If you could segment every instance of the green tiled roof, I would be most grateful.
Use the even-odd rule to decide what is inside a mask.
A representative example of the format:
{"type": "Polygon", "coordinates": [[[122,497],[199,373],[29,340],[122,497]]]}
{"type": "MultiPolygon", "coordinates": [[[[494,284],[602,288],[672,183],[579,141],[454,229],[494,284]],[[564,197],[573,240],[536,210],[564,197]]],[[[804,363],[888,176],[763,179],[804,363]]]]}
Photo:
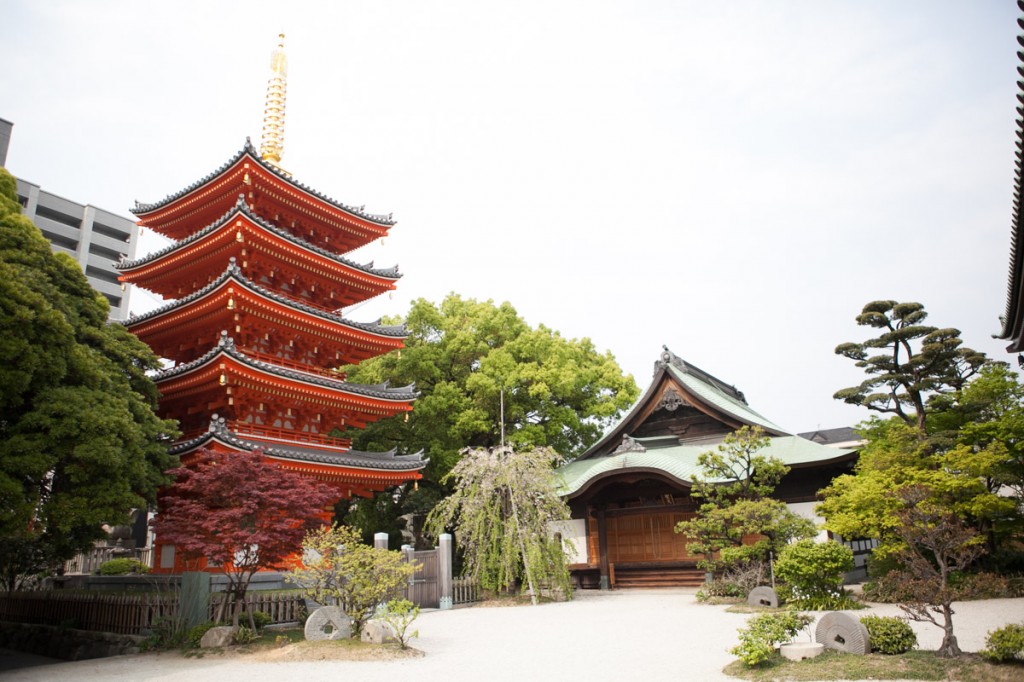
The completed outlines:
{"type": "MultiPolygon", "coordinates": [[[[629,470],[646,469],[661,472],[688,485],[701,470],[697,462],[700,453],[717,448],[721,440],[708,440],[658,447],[665,439],[635,439],[640,446],[649,445],[645,451],[635,450],[607,456],[576,460],[560,468],[560,494],[568,497],[581,489],[594,478],[618,470],[629,470]]],[[[854,451],[827,447],[797,436],[778,436],[770,439],[769,444],[760,454],[778,459],[788,466],[825,462],[847,456],[854,451]]],[[[764,419],[751,411],[760,420],[764,419]]]]}
{"type": "Polygon", "coordinates": [[[673,377],[691,391],[709,404],[745,423],[760,425],[771,432],[788,433],[787,429],[780,427],[753,410],[744,402],[731,395],[709,382],[703,381],[689,373],[682,371],[672,363],[667,363],[666,367],[673,377]]]}

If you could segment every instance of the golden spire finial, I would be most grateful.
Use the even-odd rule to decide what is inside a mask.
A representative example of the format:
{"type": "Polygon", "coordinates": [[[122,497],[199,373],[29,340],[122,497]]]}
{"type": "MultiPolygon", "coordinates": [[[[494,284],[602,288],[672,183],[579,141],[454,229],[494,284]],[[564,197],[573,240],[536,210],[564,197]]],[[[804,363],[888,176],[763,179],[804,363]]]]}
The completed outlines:
{"type": "Polygon", "coordinates": [[[272,53],[270,63],[272,74],[268,83],[260,152],[262,158],[275,165],[279,163],[283,152],[286,88],[287,64],[283,43],[285,35],[280,33],[278,46],[272,53]]]}

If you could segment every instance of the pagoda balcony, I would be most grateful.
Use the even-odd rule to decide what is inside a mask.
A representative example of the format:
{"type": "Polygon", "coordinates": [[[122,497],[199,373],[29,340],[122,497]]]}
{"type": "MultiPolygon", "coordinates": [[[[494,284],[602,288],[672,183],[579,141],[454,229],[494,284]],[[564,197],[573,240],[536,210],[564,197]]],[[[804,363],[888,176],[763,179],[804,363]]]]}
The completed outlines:
{"type": "Polygon", "coordinates": [[[344,381],[346,377],[345,373],[335,371],[329,368],[316,366],[305,363],[284,358],[272,354],[262,353],[243,348],[242,351],[248,358],[311,375],[321,376],[340,381],[344,381]]]}
{"type": "Polygon", "coordinates": [[[226,426],[236,435],[249,437],[255,440],[266,441],[270,444],[284,445],[295,444],[313,445],[322,448],[345,452],[351,449],[351,439],[341,438],[334,438],[326,435],[265,426],[245,422],[229,421],[226,426]]]}
{"type": "MultiPolygon", "coordinates": [[[[269,446],[280,445],[309,446],[341,452],[348,452],[351,448],[351,438],[334,438],[324,434],[313,433],[236,421],[224,421],[225,428],[237,436],[245,437],[254,441],[264,442],[269,446]]],[[[207,432],[209,428],[196,428],[184,432],[178,442],[185,442],[199,438],[207,432]]]]}

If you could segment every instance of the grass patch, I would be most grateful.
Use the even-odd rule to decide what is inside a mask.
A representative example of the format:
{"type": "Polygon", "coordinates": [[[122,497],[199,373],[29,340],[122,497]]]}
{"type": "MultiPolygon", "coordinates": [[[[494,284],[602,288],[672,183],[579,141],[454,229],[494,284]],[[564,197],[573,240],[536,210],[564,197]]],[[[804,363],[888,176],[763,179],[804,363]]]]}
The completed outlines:
{"type": "Polygon", "coordinates": [[[740,597],[708,596],[707,596],[702,599],[698,598],[697,603],[703,605],[745,604],[747,599],[740,597]]]}
{"type": "Polygon", "coordinates": [[[724,610],[729,613],[754,614],[769,612],[767,613],[781,613],[790,610],[787,606],[772,607],[757,605],[750,605],[744,602],[734,603],[735,604],[724,610]]]}
{"type": "Polygon", "coordinates": [[[860,656],[827,651],[818,657],[797,662],[785,660],[778,653],[762,666],[749,668],[739,661],[735,661],[722,669],[726,674],[740,679],[768,682],[779,680],[802,682],[844,680],[898,679],[973,682],[983,680],[987,682],[1019,682],[1024,676],[1024,664],[993,664],[972,653],[955,659],[938,658],[933,651],[913,651],[894,656],[875,654],[860,656]]]}
{"type": "Polygon", "coordinates": [[[185,652],[185,657],[200,658],[207,656],[241,657],[260,662],[288,662],[341,660],[348,661],[371,661],[392,660],[422,656],[422,652],[412,648],[403,650],[396,644],[374,644],[351,638],[335,640],[305,641],[303,630],[298,628],[269,628],[262,631],[257,639],[246,644],[221,648],[198,649],[185,652]]]}

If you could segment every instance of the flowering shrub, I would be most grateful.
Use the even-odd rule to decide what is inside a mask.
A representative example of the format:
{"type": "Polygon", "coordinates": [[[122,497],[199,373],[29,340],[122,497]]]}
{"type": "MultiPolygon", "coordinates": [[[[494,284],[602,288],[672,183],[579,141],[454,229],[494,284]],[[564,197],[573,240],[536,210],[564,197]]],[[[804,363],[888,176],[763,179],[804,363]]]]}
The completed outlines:
{"type": "Polygon", "coordinates": [[[787,611],[782,613],[762,613],[748,620],[747,627],[740,630],[740,643],[729,651],[751,668],[766,662],[773,654],[778,644],[792,640],[799,632],[811,624],[813,617],[793,611],[787,611]]]}

